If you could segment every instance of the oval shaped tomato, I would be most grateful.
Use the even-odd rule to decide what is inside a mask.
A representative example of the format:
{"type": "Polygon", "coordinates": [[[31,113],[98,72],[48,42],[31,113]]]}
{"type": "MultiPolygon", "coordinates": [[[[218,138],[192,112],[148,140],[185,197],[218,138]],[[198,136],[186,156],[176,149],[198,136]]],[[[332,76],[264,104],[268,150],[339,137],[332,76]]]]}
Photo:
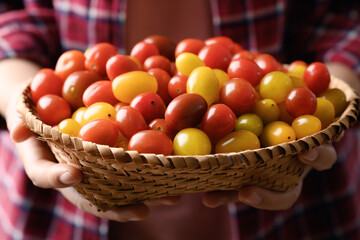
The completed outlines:
{"type": "Polygon", "coordinates": [[[235,44],[232,39],[226,36],[214,36],[216,37],[207,38],[205,41],[205,43],[206,45],[219,44],[225,47],[229,50],[230,53],[234,53],[235,48],[235,44]]]}
{"type": "Polygon", "coordinates": [[[288,124],[284,122],[280,121],[275,121],[270,123],[265,126],[261,135],[260,134],[261,145],[264,147],[271,146],[291,141],[296,140],[296,136],[295,132],[292,127],[288,124]]]}
{"type": "Polygon", "coordinates": [[[175,57],[176,57],[182,53],[187,52],[192,53],[196,55],[198,54],[201,48],[205,46],[205,42],[201,40],[193,38],[188,38],[181,40],[176,46],[175,53],[175,57]]]}
{"type": "Polygon", "coordinates": [[[227,69],[231,60],[232,56],[230,51],[226,47],[221,44],[217,43],[212,43],[214,44],[204,46],[199,52],[198,55],[200,59],[204,62],[205,66],[207,66],[213,69],[220,69],[224,71],[227,71],[227,69]]]}
{"type": "Polygon", "coordinates": [[[158,35],[152,35],[147,37],[142,41],[155,44],[159,51],[160,55],[164,56],[171,61],[174,61],[175,57],[174,55],[175,51],[176,45],[172,40],[164,36],[158,35]]]}
{"type": "Polygon", "coordinates": [[[188,77],[189,76],[181,75],[174,75],[170,80],[168,84],[168,89],[169,95],[173,98],[174,98],[182,94],[186,93],[186,88],[188,77]]]}
{"type": "Polygon", "coordinates": [[[104,102],[97,102],[88,107],[85,111],[82,116],[81,123],[83,125],[88,122],[92,120],[100,118],[109,119],[113,121],[115,121],[116,115],[116,111],[114,107],[108,103],[104,102]]]}
{"type": "Polygon", "coordinates": [[[61,54],[56,63],[55,68],[55,73],[59,76],[64,80],[72,73],[78,71],[85,70],[85,57],[83,52],[76,50],[68,50],[61,54]]]}
{"type": "Polygon", "coordinates": [[[263,75],[262,71],[258,65],[252,60],[245,58],[240,58],[231,61],[227,70],[227,72],[230,78],[242,78],[248,81],[253,87],[257,86],[260,82],[263,75]]]}
{"type": "Polygon", "coordinates": [[[157,81],[158,89],[156,93],[160,96],[166,105],[172,100],[172,98],[169,93],[168,90],[168,85],[171,78],[169,74],[164,70],[159,68],[153,68],[149,70],[147,72],[155,77],[157,81]]]}
{"type": "Polygon", "coordinates": [[[224,104],[215,104],[209,108],[205,114],[202,119],[201,125],[201,129],[212,139],[217,139],[221,138],[225,136],[234,130],[235,125],[236,121],[236,117],[233,111],[229,107],[224,104]]]}
{"type": "Polygon", "coordinates": [[[111,81],[107,80],[103,80],[92,83],[90,86],[89,85],[86,89],[83,94],[83,101],[84,105],[88,107],[89,106],[97,102],[106,102],[112,105],[115,105],[118,101],[115,97],[112,90],[112,85],[111,81]]]}
{"type": "Polygon", "coordinates": [[[207,102],[203,97],[198,94],[192,93],[185,93],[175,98],[171,101],[166,109],[165,114],[165,119],[168,126],[173,129],[177,130],[181,130],[185,128],[194,127],[200,123],[204,114],[207,110],[207,102]]]}
{"type": "Polygon", "coordinates": [[[209,138],[202,130],[195,128],[185,128],[177,133],[175,137],[173,142],[174,148],[174,153],[177,155],[203,155],[210,154],[211,152],[211,142],[209,138]]]}
{"type": "Polygon", "coordinates": [[[142,115],[146,121],[148,123],[154,119],[157,118],[163,118],[164,116],[166,106],[161,98],[158,94],[151,92],[147,92],[138,95],[130,102],[130,106],[138,110],[142,115]]]}
{"type": "Polygon", "coordinates": [[[86,50],[85,55],[85,66],[87,70],[93,71],[100,75],[100,76],[105,77],[107,76],[106,71],[106,64],[107,62],[112,56],[117,55],[118,51],[116,47],[112,44],[111,43],[101,42],[103,43],[98,43],[92,46],[88,49],[86,50]]]}
{"type": "Polygon", "coordinates": [[[216,143],[215,149],[215,153],[222,153],[239,152],[247,150],[251,150],[260,148],[260,142],[257,136],[252,132],[244,130],[240,130],[229,133],[225,136],[216,143]]]}
{"type": "Polygon", "coordinates": [[[275,71],[279,71],[280,69],[280,64],[272,55],[268,54],[261,54],[257,56],[256,57],[254,60],[258,66],[259,66],[262,71],[263,75],[265,75],[270,72],[275,71]]]}
{"type": "Polygon", "coordinates": [[[317,106],[317,99],[314,93],[309,89],[305,87],[298,87],[294,88],[289,92],[285,101],[285,106],[288,113],[292,116],[296,118],[302,115],[311,115],[315,113],[317,106]]]}
{"type": "Polygon", "coordinates": [[[43,96],[38,100],[36,107],[37,113],[39,117],[40,120],[47,124],[51,126],[54,126],[58,124],[63,120],[71,117],[71,109],[68,103],[61,97],[57,95],[52,94],[48,94],[43,96]]]}
{"type": "Polygon", "coordinates": [[[200,67],[205,65],[203,61],[196,55],[192,53],[187,52],[183,52],[185,53],[182,53],[176,57],[175,63],[177,71],[181,73],[183,75],[189,76],[190,74],[195,68],[200,67]]]}
{"type": "Polygon", "coordinates": [[[106,72],[109,79],[112,80],[116,77],[124,73],[139,70],[139,68],[136,62],[135,62],[130,58],[128,56],[122,55],[116,54],[118,55],[113,56],[107,61],[106,66],[106,72]]]}
{"type": "Polygon", "coordinates": [[[297,117],[292,123],[292,127],[296,135],[297,139],[312,135],[318,132],[322,129],[321,121],[316,116],[310,115],[304,115],[297,117]]]}
{"type": "Polygon", "coordinates": [[[324,64],[320,62],[314,62],[307,66],[303,76],[303,80],[311,91],[316,95],[318,96],[323,93],[328,89],[330,82],[330,74],[325,64],[324,64]]]}
{"type": "Polygon", "coordinates": [[[146,71],[150,71],[148,70],[155,68],[159,68],[165,70],[170,76],[171,72],[171,64],[169,60],[165,57],[160,55],[154,55],[149,57],[144,61],[143,65],[143,69],[146,71]]]}
{"type": "Polygon", "coordinates": [[[165,119],[163,118],[158,118],[153,120],[149,123],[149,127],[154,130],[163,132],[172,139],[173,139],[176,133],[176,131],[175,130],[170,128],[166,123],[165,119]]]}
{"type": "Polygon", "coordinates": [[[137,132],[133,135],[129,141],[128,146],[128,150],[136,151],[140,153],[147,153],[168,155],[172,154],[173,150],[173,144],[171,139],[164,133],[160,131],[152,130],[145,130],[137,132]]]}
{"type": "Polygon", "coordinates": [[[157,47],[154,43],[144,42],[146,41],[140,41],[133,46],[130,52],[130,56],[134,57],[135,58],[143,65],[144,61],[149,57],[155,55],[159,55],[159,51],[157,47]]]}
{"type": "Polygon", "coordinates": [[[87,141],[92,142],[98,144],[107,145],[111,147],[115,146],[119,138],[119,131],[117,125],[112,121],[108,119],[96,119],[86,123],[86,124],[81,127],[78,137],[82,139],[83,141],[87,141]]]}
{"type": "Polygon", "coordinates": [[[148,126],[144,118],[141,113],[137,110],[129,106],[125,106],[121,108],[117,111],[116,118],[116,122],[118,126],[120,131],[123,135],[125,138],[129,139],[136,133],[142,130],[147,130],[148,126]]]}

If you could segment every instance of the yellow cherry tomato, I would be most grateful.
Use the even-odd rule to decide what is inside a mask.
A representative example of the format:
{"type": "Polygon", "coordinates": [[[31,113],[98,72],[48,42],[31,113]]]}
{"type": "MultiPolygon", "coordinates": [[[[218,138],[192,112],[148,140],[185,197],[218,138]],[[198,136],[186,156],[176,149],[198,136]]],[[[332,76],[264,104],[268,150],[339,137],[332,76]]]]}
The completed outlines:
{"type": "Polygon", "coordinates": [[[112,89],[115,97],[121,102],[130,103],[133,98],[142,93],[147,92],[157,92],[158,86],[156,78],[152,75],[144,71],[132,71],[120,75],[113,80],[112,85],[112,89]]]}
{"type": "Polygon", "coordinates": [[[279,116],[279,120],[285,122],[289,124],[293,123],[292,122],[295,118],[289,114],[286,108],[285,103],[286,102],[281,102],[283,103],[278,104],[280,112],[279,116]]]}
{"type": "Polygon", "coordinates": [[[83,115],[87,108],[88,107],[82,107],[78,108],[72,115],[71,118],[75,120],[76,121],[81,124],[82,123],[82,119],[83,115]]]}
{"type": "Polygon", "coordinates": [[[321,121],[316,117],[312,115],[303,115],[298,117],[293,121],[292,126],[292,127],[295,132],[297,139],[312,135],[320,131],[321,129],[321,121]]]}
{"type": "Polygon", "coordinates": [[[81,128],[81,127],[80,123],[79,123],[75,120],[71,118],[67,118],[69,119],[65,119],[59,123],[57,127],[60,132],[67,134],[72,137],[77,137],[79,132],[81,128]]]}
{"type": "Polygon", "coordinates": [[[175,65],[178,71],[183,75],[189,76],[192,71],[196,68],[201,66],[205,66],[204,62],[195,54],[188,52],[184,52],[177,56],[176,60],[175,61],[175,65]]]}
{"type": "Polygon", "coordinates": [[[260,148],[260,142],[257,136],[252,132],[244,130],[239,130],[231,133],[227,135],[218,141],[215,147],[215,153],[220,153],[239,152],[247,150],[257,149],[260,148]]]}
{"type": "Polygon", "coordinates": [[[298,65],[289,70],[287,74],[291,77],[295,77],[301,80],[303,79],[303,76],[306,69],[306,66],[300,65],[298,65]]]}
{"type": "Polygon", "coordinates": [[[195,128],[185,128],[177,133],[173,141],[174,151],[175,155],[203,155],[210,154],[211,152],[211,142],[209,138],[202,130],[195,128]]]}
{"type": "Polygon", "coordinates": [[[278,120],[280,114],[280,110],[279,107],[275,101],[271,99],[263,99],[259,101],[258,101],[255,106],[253,112],[260,117],[265,125],[270,122],[278,120]]]}
{"type": "Polygon", "coordinates": [[[220,87],[227,81],[230,79],[227,73],[224,71],[220,69],[213,69],[214,72],[217,77],[219,84],[220,87]]]}
{"type": "Polygon", "coordinates": [[[271,146],[291,141],[296,140],[296,136],[295,132],[292,127],[288,124],[284,122],[280,121],[274,121],[265,126],[262,133],[260,137],[261,145],[264,147],[271,146]]]}
{"type": "Polygon", "coordinates": [[[262,79],[260,83],[259,92],[262,98],[268,98],[273,99],[276,103],[280,103],[284,101],[288,93],[292,88],[293,86],[292,81],[289,76],[282,72],[278,71],[274,71],[265,75],[262,79]]]}
{"type": "Polygon", "coordinates": [[[322,98],[317,98],[317,107],[315,112],[313,115],[318,118],[319,118],[321,122],[322,128],[323,129],[330,125],[330,124],[334,122],[335,118],[335,109],[333,105],[329,100],[322,98]]]}
{"type": "Polygon", "coordinates": [[[341,90],[338,88],[333,88],[328,90],[320,96],[320,97],[328,100],[334,105],[335,111],[335,116],[337,116],[341,115],[344,110],[345,110],[347,106],[347,102],[345,93],[341,90]]]}
{"type": "Polygon", "coordinates": [[[307,87],[306,83],[304,81],[297,77],[291,76],[290,77],[291,79],[293,84],[293,88],[302,86],[303,87],[307,87]]]}
{"type": "Polygon", "coordinates": [[[190,75],[187,81],[186,89],[188,93],[196,93],[200,95],[207,101],[209,107],[218,97],[220,88],[218,80],[215,73],[214,72],[211,68],[204,66],[203,67],[199,67],[193,70],[190,75]]]}
{"type": "Polygon", "coordinates": [[[260,117],[254,113],[248,113],[241,115],[237,118],[235,126],[235,130],[246,130],[252,132],[257,136],[261,136],[260,135],[263,129],[263,123],[260,117]]]}
{"type": "Polygon", "coordinates": [[[105,119],[109,119],[113,121],[117,120],[116,119],[116,112],[115,108],[111,104],[104,102],[99,102],[93,104],[87,108],[83,115],[81,125],[83,125],[92,120],[101,118],[105,119]]]}

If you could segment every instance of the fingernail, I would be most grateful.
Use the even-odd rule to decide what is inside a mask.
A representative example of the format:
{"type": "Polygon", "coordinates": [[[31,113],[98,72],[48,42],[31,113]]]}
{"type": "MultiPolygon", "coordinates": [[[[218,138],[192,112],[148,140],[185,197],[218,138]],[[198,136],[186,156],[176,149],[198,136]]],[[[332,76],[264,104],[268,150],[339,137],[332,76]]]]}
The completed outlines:
{"type": "Polygon", "coordinates": [[[319,154],[317,150],[315,149],[313,149],[309,151],[302,154],[302,158],[307,161],[311,161],[310,162],[315,160],[315,158],[316,160],[319,154]]]}
{"type": "Polygon", "coordinates": [[[243,201],[251,205],[257,205],[261,203],[262,202],[262,198],[261,197],[258,193],[255,192],[253,193],[247,198],[243,199],[243,201]]]}
{"type": "Polygon", "coordinates": [[[61,183],[68,185],[76,183],[76,181],[72,175],[68,172],[64,172],[64,173],[60,175],[59,179],[61,183]]]}

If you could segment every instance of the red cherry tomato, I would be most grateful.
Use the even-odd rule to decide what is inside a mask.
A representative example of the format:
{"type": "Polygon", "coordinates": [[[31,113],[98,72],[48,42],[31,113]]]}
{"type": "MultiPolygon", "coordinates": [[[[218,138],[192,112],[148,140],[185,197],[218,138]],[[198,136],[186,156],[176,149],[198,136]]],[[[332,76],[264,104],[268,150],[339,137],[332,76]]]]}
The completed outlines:
{"type": "Polygon", "coordinates": [[[254,60],[258,66],[259,66],[262,71],[263,75],[265,75],[270,72],[275,71],[279,71],[280,69],[280,64],[272,55],[268,54],[259,54],[254,60]]]}
{"type": "Polygon", "coordinates": [[[248,81],[251,85],[255,87],[259,84],[261,80],[263,75],[262,71],[258,65],[252,60],[245,58],[240,58],[231,61],[227,70],[227,72],[230,78],[242,78],[248,81]]]}
{"type": "Polygon", "coordinates": [[[138,95],[130,102],[130,106],[139,111],[147,122],[149,123],[151,121],[156,118],[163,118],[164,116],[166,106],[165,105],[163,101],[159,95],[153,92],[146,92],[138,95]]]}
{"type": "Polygon", "coordinates": [[[98,144],[107,145],[111,147],[115,146],[119,138],[119,131],[117,125],[112,120],[106,119],[96,119],[91,121],[90,121],[83,125],[79,132],[79,136],[83,141],[87,141],[92,142],[98,144]]]}
{"type": "Polygon", "coordinates": [[[329,86],[330,82],[330,74],[327,68],[323,63],[319,62],[314,62],[309,65],[306,69],[303,76],[303,80],[311,91],[316,95],[319,96],[327,90],[329,86]]]}
{"type": "Polygon", "coordinates": [[[117,111],[116,118],[116,122],[118,126],[120,131],[123,135],[125,138],[129,139],[136,133],[142,130],[147,130],[148,126],[144,118],[141,113],[137,110],[129,106],[125,106],[121,108],[117,111]]]}
{"type": "Polygon", "coordinates": [[[36,104],[39,99],[43,96],[47,94],[54,94],[60,96],[61,96],[62,88],[64,82],[62,78],[55,74],[54,70],[48,68],[44,68],[44,69],[39,70],[34,76],[30,84],[30,92],[34,103],[36,104]]]}
{"type": "Polygon", "coordinates": [[[195,127],[197,125],[201,122],[203,116],[207,110],[207,102],[203,97],[198,94],[192,93],[185,93],[175,98],[171,101],[166,109],[165,113],[165,117],[166,123],[170,128],[177,130],[181,130],[185,128],[195,127]]]}
{"type": "Polygon", "coordinates": [[[192,38],[188,38],[180,41],[177,45],[175,51],[175,57],[176,57],[182,53],[187,52],[189,52],[197,55],[201,49],[201,48],[205,46],[205,42],[201,40],[192,38]]]}
{"type": "Polygon", "coordinates": [[[84,105],[88,107],[93,104],[97,102],[105,102],[114,105],[119,102],[115,97],[112,90],[112,85],[111,81],[107,80],[102,80],[96,82],[92,84],[84,91],[83,96],[83,101],[84,105]]]}
{"type": "Polygon", "coordinates": [[[85,57],[83,52],[76,50],[70,50],[61,54],[56,63],[55,69],[55,73],[59,76],[64,80],[72,73],[78,71],[85,70],[85,57]]]}
{"type": "Polygon", "coordinates": [[[127,56],[118,54],[118,55],[113,56],[107,61],[106,66],[106,70],[108,78],[111,80],[122,74],[127,72],[139,70],[139,68],[137,64],[131,59],[127,56]]]}
{"type": "Polygon", "coordinates": [[[146,37],[144,40],[145,42],[152,43],[156,45],[159,51],[160,55],[164,56],[171,61],[174,61],[175,59],[174,53],[175,53],[176,44],[170,39],[166,37],[159,35],[153,35],[146,37]]]}
{"type": "Polygon", "coordinates": [[[233,111],[229,107],[224,104],[215,104],[209,108],[205,114],[202,119],[201,125],[201,129],[208,135],[210,139],[217,139],[221,138],[225,136],[234,130],[236,122],[236,117],[233,111]]]}
{"type": "Polygon", "coordinates": [[[149,70],[148,69],[148,73],[152,75],[156,78],[158,86],[157,94],[161,97],[166,105],[172,100],[172,98],[169,94],[168,89],[168,85],[170,80],[170,76],[165,70],[158,68],[153,68],[149,70]]]}
{"type": "Polygon", "coordinates": [[[70,74],[66,79],[62,88],[62,97],[69,103],[73,110],[74,110],[80,107],[84,106],[82,98],[83,96],[84,91],[92,84],[100,80],[101,79],[99,75],[91,71],[85,70],[81,70],[83,71],[77,71],[70,74]]]}
{"type": "Polygon", "coordinates": [[[47,124],[51,126],[54,126],[58,124],[63,120],[71,117],[71,109],[68,103],[61,97],[57,95],[52,94],[48,94],[43,96],[38,100],[36,107],[37,113],[39,117],[40,120],[47,124]]]}
{"type": "Polygon", "coordinates": [[[235,60],[241,58],[247,58],[253,60],[255,57],[252,53],[247,50],[242,50],[238,52],[232,56],[232,60],[235,60]]]}
{"type": "Polygon", "coordinates": [[[96,72],[98,74],[103,77],[106,77],[106,64],[107,62],[112,56],[117,55],[118,51],[116,47],[112,44],[103,42],[104,43],[99,43],[94,45],[87,50],[86,49],[85,56],[85,66],[88,70],[96,72]]]}
{"type": "Polygon", "coordinates": [[[202,48],[199,52],[198,55],[201,60],[205,63],[205,65],[213,69],[220,69],[224,71],[226,71],[228,67],[232,57],[231,52],[224,45],[217,43],[212,43],[211,45],[207,45],[202,48]]]}
{"type": "Polygon", "coordinates": [[[241,44],[234,42],[234,49],[232,53],[235,54],[236,54],[242,51],[243,50],[244,50],[241,44]]]}
{"type": "Polygon", "coordinates": [[[174,75],[170,80],[168,84],[168,91],[171,97],[174,98],[182,94],[186,93],[186,88],[188,77],[189,76],[181,75],[174,75]]]}
{"type": "Polygon", "coordinates": [[[130,140],[128,146],[128,150],[136,151],[140,153],[148,153],[168,155],[172,154],[173,150],[173,146],[172,141],[167,135],[162,132],[154,130],[143,130],[133,135],[130,140]]]}
{"type": "Polygon", "coordinates": [[[176,131],[175,130],[168,127],[164,118],[158,118],[153,120],[149,123],[149,127],[154,130],[160,131],[164,133],[172,139],[175,137],[176,133],[176,131]]]}
{"type": "Polygon", "coordinates": [[[205,40],[205,44],[208,45],[216,44],[220,44],[227,48],[230,52],[231,53],[233,53],[235,48],[235,44],[231,38],[224,36],[214,36],[216,37],[209,38],[205,40]]]}
{"type": "Polygon", "coordinates": [[[220,90],[219,98],[221,103],[223,103],[232,109],[237,116],[246,113],[251,112],[254,107],[256,103],[257,98],[255,90],[251,84],[247,80],[239,78],[231,79],[224,83],[220,90]]]}
{"type": "Polygon", "coordinates": [[[131,50],[130,55],[131,56],[137,59],[142,64],[144,63],[145,59],[146,59],[151,56],[155,55],[159,55],[159,51],[155,44],[143,41],[136,43],[131,50]]]}
{"type": "Polygon", "coordinates": [[[159,68],[165,70],[170,76],[171,72],[171,65],[170,61],[166,57],[159,55],[156,55],[148,57],[144,62],[143,67],[144,71],[148,71],[153,68],[159,68]]]}
{"type": "Polygon", "coordinates": [[[309,89],[305,87],[296,87],[291,90],[288,94],[285,100],[285,106],[288,113],[292,116],[296,118],[302,115],[311,115],[315,113],[317,106],[317,102],[316,95],[309,89]]]}

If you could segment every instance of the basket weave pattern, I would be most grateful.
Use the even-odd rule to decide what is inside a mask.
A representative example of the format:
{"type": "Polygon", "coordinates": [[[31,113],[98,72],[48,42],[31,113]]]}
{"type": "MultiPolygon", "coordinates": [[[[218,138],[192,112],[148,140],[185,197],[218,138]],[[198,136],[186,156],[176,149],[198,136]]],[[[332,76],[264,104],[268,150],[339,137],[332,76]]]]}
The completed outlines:
{"type": "Polygon", "coordinates": [[[345,83],[338,79],[332,78],[331,87],[338,87],[345,92],[349,105],[342,115],[327,128],[316,134],[291,142],[265,148],[234,153],[199,156],[167,156],[151,154],[140,154],[134,151],[126,151],[121,148],[114,148],[83,141],[79,138],[71,137],[61,133],[56,129],[41,122],[36,116],[35,108],[30,95],[29,86],[24,90],[18,101],[18,110],[31,130],[39,135],[39,139],[46,141],[59,162],[72,165],[80,169],[83,175],[83,181],[74,188],[102,212],[117,206],[125,205],[171,195],[178,195],[186,193],[226,190],[234,190],[249,185],[255,185],[276,191],[288,191],[297,185],[305,167],[297,158],[297,154],[311,149],[335,138],[357,121],[359,113],[359,96],[345,83]]]}

